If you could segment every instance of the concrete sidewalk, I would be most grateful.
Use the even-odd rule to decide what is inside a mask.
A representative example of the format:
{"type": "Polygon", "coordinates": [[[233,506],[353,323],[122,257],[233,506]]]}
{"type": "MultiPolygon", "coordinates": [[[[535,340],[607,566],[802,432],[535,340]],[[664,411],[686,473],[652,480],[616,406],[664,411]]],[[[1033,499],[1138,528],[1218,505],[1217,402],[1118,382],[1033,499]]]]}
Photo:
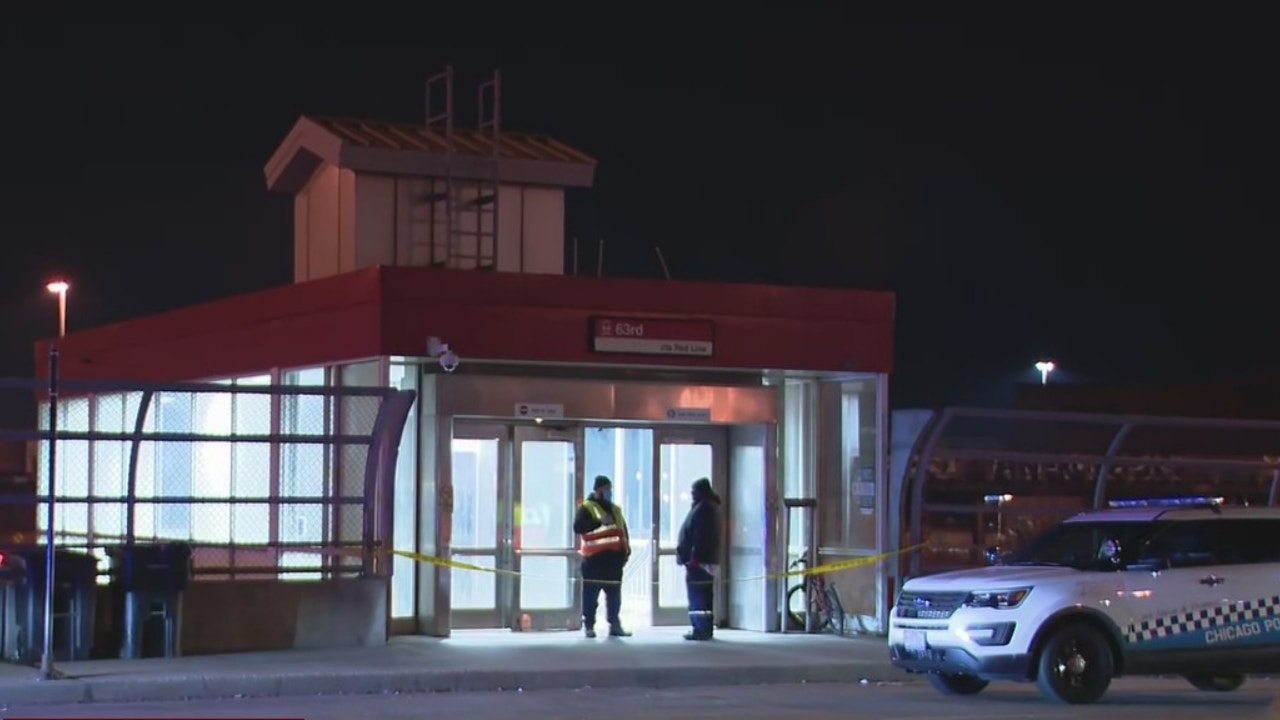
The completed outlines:
{"type": "Polygon", "coordinates": [[[462,632],[450,639],[399,637],[384,647],[259,653],[167,659],[85,661],[58,665],[65,678],[43,682],[31,668],[0,665],[0,707],[96,702],[172,701],[193,699],[419,692],[568,689],[587,687],[657,687],[816,682],[904,681],[911,677],[889,665],[884,639],[766,634],[724,631],[711,643],[687,643],[674,628],[643,630],[634,638],[588,640],[575,633],[462,632]]]}

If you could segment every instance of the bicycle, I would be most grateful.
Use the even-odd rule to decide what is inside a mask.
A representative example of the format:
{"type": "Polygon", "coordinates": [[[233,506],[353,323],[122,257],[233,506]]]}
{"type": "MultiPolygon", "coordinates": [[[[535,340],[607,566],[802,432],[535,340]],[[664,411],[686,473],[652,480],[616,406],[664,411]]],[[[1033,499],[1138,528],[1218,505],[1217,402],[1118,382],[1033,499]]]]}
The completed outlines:
{"type": "MultiPolygon", "coordinates": [[[[801,582],[789,588],[786,595],[787,611],[792,629],[806,629],[807,613],[812,612],[814,616],[813,630],[817,632],[837,631],[840,635],[845,635],[845,615],[837,591],[834,586],[827,584],[822,574],[806,574],[801,577],[801,582]]],[[[807,559],[801,557],[789,565],[789,571],[798,569],[805,570],[809,567],[807,559]]]]}

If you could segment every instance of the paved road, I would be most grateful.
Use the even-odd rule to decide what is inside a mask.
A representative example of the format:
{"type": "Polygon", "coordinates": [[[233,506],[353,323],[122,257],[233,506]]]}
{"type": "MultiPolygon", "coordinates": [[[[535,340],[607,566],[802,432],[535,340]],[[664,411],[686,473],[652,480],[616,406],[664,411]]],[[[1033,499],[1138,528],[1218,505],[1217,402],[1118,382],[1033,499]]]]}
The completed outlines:
{"type": "Polygon", "coordinates": [[[1133,713],[1158,714],[1162,720],[1192,718],[1280,718],[1275,698],[1280,692],[1280,681],[1252,681],[1239,691],[1231,694],[1201,694],[1180,680],[1118,680],[1102,704],[1084,707],[1063,707],[1045,703],[1030,685],[994,685],[977,698],[944,698],[922,684],[749,686],[666,690],[635,689],[409,695],[353,696],[131,704],[101,704],[2,710],[0,718],[305,718],[309,720],[402,720],[586,720],[601,717],[602,706],[612,720],[738,718],[820,720],[867,718],[977,720],[1047,719],[1132,720],[1133,713]]]}

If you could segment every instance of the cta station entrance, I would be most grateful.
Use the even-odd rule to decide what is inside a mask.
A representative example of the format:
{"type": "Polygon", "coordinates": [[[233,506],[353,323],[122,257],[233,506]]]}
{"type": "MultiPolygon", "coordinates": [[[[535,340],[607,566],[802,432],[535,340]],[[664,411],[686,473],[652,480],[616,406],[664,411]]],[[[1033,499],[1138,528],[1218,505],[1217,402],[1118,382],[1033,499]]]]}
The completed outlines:
{"type": "MultiPolygon", "coordinates": [[[[691,506],[689,489],[694,479],[709,477],[721,493],[725,493],[727,428],[710,426],[709,411],[702,425],[627,426],[545,419],[540,424],[456,421],[450,448],[454,485],[451,560],[487,568],[509,568],[519,575],[454,572],[452,579],[452,628],[573,629],[581,623],[577,539],[572,530],[574,515],[597,475],[607,475],[614,483],[614,500],[622,509],[631,538],[631,556],[623,578],[623,622],[631,628],[688,623],[683,570],[676,565],[675,553],[680,525],[691,506]]],[[[558,408],[541,408],[552,415],[558,408]]]]}
{"type": "Polygon", "coordinates": [[[409,507],[398,495],[396,524],[417,522],[419,535],[435,539],[425,549],[456,564],[447,568],[420,562],[414,572],[393,575],[393,584],[416,583],[415,618],[392,618],[393,629],[441,636],[462,629],[575,630],[581,627],[580,556],[572,521],[598,475],[608,476],[630,533],[631,555],[622,580],[622,620],[630,629],[688,623],[684,570],[675,561],[679,530],[691,505],[691,484],[707,476],[720,496],[724,533],[716,617],[729,626],[766,630],[770,587],[764,580],[769,545],[776,541],[765,506],[782,502],[768,457],[776,451],[779,392],[756,379],[756,386],[659,382],[450,375],[426,372],[421,377],[421,412],[436,411],[422,419],[418,502],[409,507]]]}

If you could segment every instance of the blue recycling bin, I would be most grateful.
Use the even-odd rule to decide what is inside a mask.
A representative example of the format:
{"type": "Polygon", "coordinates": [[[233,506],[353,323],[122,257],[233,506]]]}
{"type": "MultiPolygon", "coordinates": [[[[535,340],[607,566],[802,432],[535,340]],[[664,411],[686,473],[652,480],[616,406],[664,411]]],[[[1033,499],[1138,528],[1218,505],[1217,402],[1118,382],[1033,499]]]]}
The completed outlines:
{"type": "Polygon", "coordinates": [[[18,643],[22,636],[17,616],[19,593],[25,591],[25,560],[9,551],[0,550],[0,658],[11,661],[17,661],[19,657],[18,643]]]}
{"type": "Polygon", "coordinates": [[[175,542],[171,543],[119,546],[107,549],[111,564],[112,583],[119,610],[117,615],[121,632],[120,657],[126,659],[149,657],[178,657],[181,653],[182,600],[185,591],[194,574],[192,548],[188,543],[175,542]]]}
{"type": "MultiPolygon", "coordinates": [[[[17,662],[30,663],[39,662],[43,654],[44,636],[45,589],[47,572],[46,548],[35,546],[0,549],[5,561],[0,564],[0,588],[3,592],[3,648],[5,656],[17,662]]],[[[53,659],[62,662],[90,659],[93,645],[96,615],[98,559],[88,554],[66,550],[55,550],[55,562],[53,608],[53,659]]]]}

